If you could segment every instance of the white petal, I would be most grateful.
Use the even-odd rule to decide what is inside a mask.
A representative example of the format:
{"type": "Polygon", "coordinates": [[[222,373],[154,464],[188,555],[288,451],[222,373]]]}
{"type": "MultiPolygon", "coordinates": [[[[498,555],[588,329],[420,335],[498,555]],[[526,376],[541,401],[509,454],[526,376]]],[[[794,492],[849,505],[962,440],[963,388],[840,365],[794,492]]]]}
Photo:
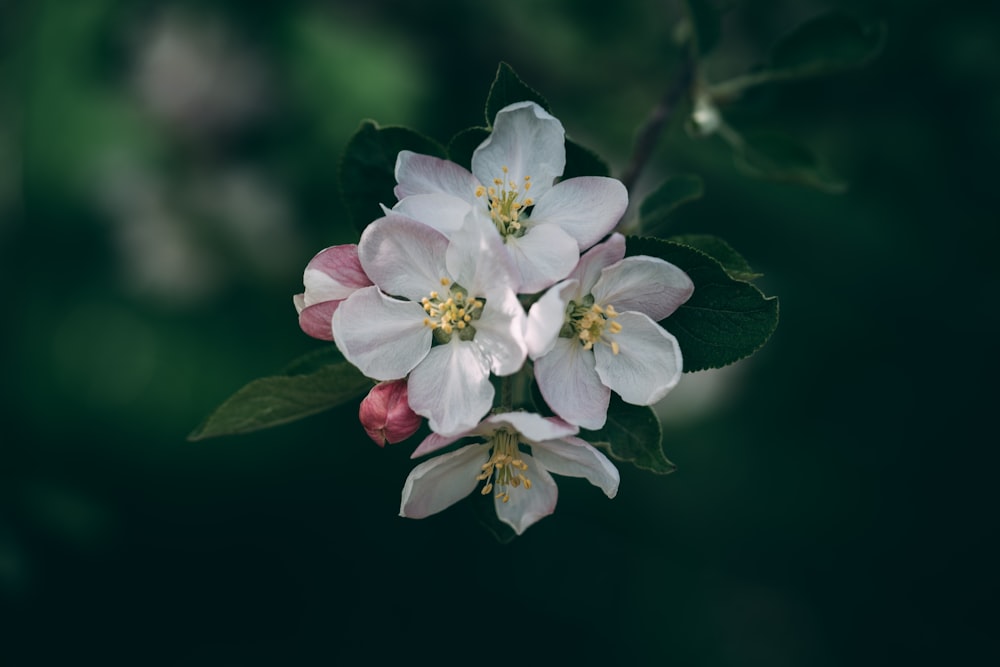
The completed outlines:
{"type": "Polygon", "coordinates": [[[481,466],[488,460],[488,447],[479,444],[467,446],[420,463],[411,471],[405,482],[401,497],[400,516],[418,519],[427,517],[443,510],[470,494],[480,482],[476,478],[481,471],[481,466]]]}
{"type": "Polygon", "coordinates": [[[491,186],[495,177],[514,181],[522,191],[525,176],[531,176],[532,188],[529,193],[537,201],[563,172],[565,165],[565,139],[563,125],[534,102],[519,102],[505,107],[498,112],[492,133],[474,152],[471,163],[473,173],[484,185],[491,186]],[[505,177],[503,166],[509,168],[505,177]]]}
{"type": "Polygon", "coordinates": [[[434,193],[435,194],[421,194],[408,196],[401,200],[393,207],[392,212],[399,214],[425,224],[448,236],[460,228],[466,216],[473,209],[469,203],[457,197],[450,195],[434,193]]]}
{"type": "Polygon", "coordinates": [[[394,191],[398,201],[413,195],[438,193],[451,195],[460,198],[471,205],[476,203],[475,191],[480,184],[471,173],[456,163],[430,156],[419,154],[404,150],[398,154],[395,169],[395,176],[398,184],[394,191]]]}
{"type": "Polygon", "coordinates": [[[428,418],[429,426],[433,431],[446,436],[474,428],[491,407],[495,391],[489,380],[489,367],[478,347],[469,342],[459,341],[456,335],[450,343],[433,347],[422,362],[411,372],[408,383],[408,395],[410,406],[416,413],[428,418]]]}
{"type": "Polygon", "coordinates": [[[619,354],[614,354],[609,345],[595,345],[596,370],[602,382],[619,394],[628,403],[639,405],[649,405],[663,398],[679,381],[682,371],[681,351],[675,338],[646,315],[634,312],[621,313],[616,320],[622,327],[621,333],[611,335],[611,339],[619,343],[619,354]]]}
{"type": "Polygon", "coordinates": [[[596,486],[602,489],[609,498],[614,498],[618,490],[620,479],[618,470],[606,456],[581,438],[567,437],[562,439],[549,440],[532,445],[532,452],[536,460],[551,472],[561,475],[586,479],[596,486]]]}
{"type": "Polygon", "coordinates": [[[496,228],[486,215],[474,210],[466,218],[461,227],[450,235],[450,244],[447,251],[446,260],[450,274],[475,297],[488,296],[490,292],[496,289],[511,289],[516,291],[520,288],[516,268],[506,249],[496,228]]]}
{"type": "Polygon", "coordinates": [[[620,261],[624,258],[626,250],[625,245],[625,238],[620,234],[616,233],[603,243],[597,245],[582,255],[578,264],[568,278],[580,280],[580,293],[589,294],[599,279],[603,269],[620,261]]]}
{"type": "Polygon", "coordinates": [[[346,359],[356,366],[368,377],[381,381],[402,378],[426,356],[431,344],[431,329],[423,324],[425,314],[420,304],[388,298],[374,286],[360,289],[340,304],[333,315],[333,330],[336,345],[346,359]]]}
{"type": "Polygon", "coordinates": [[[595,369],[594,351],[584,349],[576,339],[558,338],[549,353],[535,360],[534,369],[538,387],[550,408],[564,420],[590,430],[600,429],[604,425],[611,392],[601,380],[595,369]]]}
{"type": "Polygon", "coordinates": [[[505,503],[501,498],[494,498],[497,515],[500,520],[511,526],[518,535],[522,534],[525,530],[540,519],[553,513],[556,506],[558,493],[556,484],[546,469],[526,453],[520,456],[528,466],[525,476],[531,481],[531,489],[526,489],[523,485],[508,489],[509,500],[505,503]]]}
{"type": "Polygon", "coordinates": [[[632,256],[604,269],[600,278],[591,291],[597,303],[603,306],[612,305],[620,312],[631,311],[644,313],[655,321],[662,320],[671,314],[690,297],[694,289],[693,283],[684,271],[672,264],[661,259],[647,256],[632,256]]]}
{"type": "Polygon", "coordinates": [[[441,278],[446,277],[445,257],[448,241],[440,232],[426,225],[400,215],[392,214],[377,220],[369,225],[363,233],[359,245],[359,257],[368,277],[386,293],[416,301],[427,296],[430,290],[441,290],[441,278]]]}
{"type": "Polygon", "coordinates": [[[579,298],[579,281],[567,280],[554,286],[545,292],[541,298],[531,305],[525,324],[525,339],[529,356],[533,359],[546,354],[550,351],[566,321],[566,309],[570,300],[574,297],[579,298]]]}
{"type": "Polygon", "coordinates": [[[472,342],[478,346],[489,361],[492,372],[499,376],[511,375],[521,369],[526,358],[527,348],[523,334],[526,315],[515,293],[508,289],[504,291],[492,294],[487,300],[480,319],[472,322],[476,332],[472,342]]]}
{"type": "Polygon", "coordinates": [[[579,250],[576,242],[571,236],[556,225],[540,224],[529,227],[524,236],[518,237],[511,236],[506,239],[506,247],[516,266],[520,277],[520,293],[534,293],[545,289],[567,276],[576,265],[579,259],[579,250]]]}
{"type": "Polygon", "coordinates": [[[611,232],[623,215],[628,205],[628,196],[626,188],[620,181],[605,177],[578,177],[559,182],[545,195],[537,198],[535,206],[530,216],[531,221],[558,225],[577,241],[580,251],[589,248],[611,232]]]}
{"type": "Polygon", "coordinates": [[[524,441],[534,444],[536,442],[572,436],[579,432],[578,428],[560,419],[552,417],[547,418],[535,413],[525,412],[509,412],[490,416],[483,421],[483,425],[489,425],[492,431],[506,426],[520,433],[524,441]]]}

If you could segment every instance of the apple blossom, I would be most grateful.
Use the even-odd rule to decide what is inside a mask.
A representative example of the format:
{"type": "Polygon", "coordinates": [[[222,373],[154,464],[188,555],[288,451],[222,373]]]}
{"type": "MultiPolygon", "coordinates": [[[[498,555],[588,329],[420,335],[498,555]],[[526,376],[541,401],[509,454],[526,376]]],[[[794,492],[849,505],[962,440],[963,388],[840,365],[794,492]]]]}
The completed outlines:
{"type": "Polygon", "coordinates": [[[522,412],[510,412],[490,416],[470,430],[450,436],[430,434],[414,452],[413,457],[434,452],[464,437],[479,436],[484,440],[435,457],[417,465],[408,476],[402,493],[400,516],[412,518],[423,518],[441,511],[468,495],[482,482],[482,495],[493,494],[497,517],[520,535],[531,525],[554,511],[557,499],[557,487],[550,473],[586,479],[603,490],[610,499],[616,496],[619,483],[619,471],[605,456],[588,443],[576,437],[578,428],[558,418],[544,418],[537,414],[522,412]],[[522,450],[522,446],[530,447],[530,453],[522,450]]]}
{"type": "Polygon", "coordinates": [[[564,129],[560,122],[534,102],[520,102],[506,106],[497,113],[492,133],[473,153],[470,172],[454,162],[406,151],[399,152],[396,165],[395,211],[435,227],[448,236],[462,226],[471,210],[474,222],[492,228],[503,241],[503,248],[516,266],[522,293],[536,293],[566,277],[576,264],[580,253],[610,233],[628,206],[628,193],[620,181],[605,177],[576,177],[557,182],[565,167],[564,129]]]}
{"type": "Polygon", "coordinates": [[[345,244],[326,248],[315,255],[306,266],[303,277],[305,292],[293,296],[293,302],[299,314],[299,325],[305,333],[315,338],[333,341],[332,320],[333,313],[343,300],[358,289],[373,284],[362,268],[358,258],[358,247],[353,244],[345,244]]]}
{"type": "Polygon", "coordinates": [[[395,444],[408,438],[418,430],[422,420],[410,407],[407,400],[407,384],[405,379],[378,383],[361,402],[359,409],[359,418],[366,432],[373,441],[381,447],[387,443],[395,444]]]}
{"type": "Polygon", "coordinates": [[[527,349],[523,337],[525,313],[516,296],[514,270],[500,247],[500,240],[474,225],[466,225],[449,240],[437,230],[397,214],[389,214],[366,227],[357,249],[361,265],[375,285],[357,290],[339,306],[333,316],[334,340],[346,359],[369,377],[382,381],[408,377],[408,398],[411,409],[428,418],[432,431],[449,434],[472,428],[491,408],[495,391],[489,380],[490,372],[502,377],[517,372],[525,362],[527,349]]]}
{"type": "Polygon", "coordinates": [[[659,400],[678,383],[682,370],[682,356],[676,338],[656,323],[672,313],[691,296],[694,288],[692,281],[681,269],[659,258],[643,256],[625,257],[625,239],[619,233],[586,252],[567,280],[554,286],[531,306],[526,324],[526,341],[540,392],[553,411],[567,421],[591,430],[603,428],[612,389],[630,404],[649,405],[659,400]]]}

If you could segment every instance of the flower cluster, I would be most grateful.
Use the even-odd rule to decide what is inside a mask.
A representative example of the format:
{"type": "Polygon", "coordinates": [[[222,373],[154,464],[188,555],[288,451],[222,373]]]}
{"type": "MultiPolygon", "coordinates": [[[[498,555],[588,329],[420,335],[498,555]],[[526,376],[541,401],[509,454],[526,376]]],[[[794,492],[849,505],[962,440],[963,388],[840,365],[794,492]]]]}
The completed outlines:
{"type": "Polygon", "coordinates": [[[304,273],[305,292],[294,298],[301,328],[312,337],[333,341],[346,359],[378,384],[361,404],[360,417],[367,432],[380,446],[410,438],[426,418],[431,432],[413,452],[414,458],[434,453],[467,437],[477,441],[420,462],[405,482],[399,514],[417,519],[439,512],[475,490],[493,496],[498,517],[518,533],[554,510],[557,492],[550,473],[585,478],[614,498],[620,476],[605,455],[577,436],[580,430],[603,428],[612,390],[628,403],[647,406],[661,399],[679,380],[683,363],[676,339],[657,324],[691,296],[694,284],[682,270],[659,258],[626,255],[625,238],[613,231],[629,203],[625,186],[610,177],[561,178],[566,163],[563,125],[534,102],[519,102],[499,110],[490,135],[474,152],[470,170],[440,158],[403,151],[396,158],[396,204],[366,227],[358,244],[326,248],[310,261],[304,273]],[[514,409],[512,391],[496,391],[495,382],[508,390],[521,374],[532,378],[553,417],[514,409]]]}

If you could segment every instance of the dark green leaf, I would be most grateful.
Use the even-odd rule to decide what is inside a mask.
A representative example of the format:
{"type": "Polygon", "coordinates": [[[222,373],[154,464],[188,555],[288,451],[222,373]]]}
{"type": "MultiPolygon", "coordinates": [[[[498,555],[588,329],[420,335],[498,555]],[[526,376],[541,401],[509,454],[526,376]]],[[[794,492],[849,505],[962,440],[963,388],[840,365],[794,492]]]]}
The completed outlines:
{"type": "Polygon", "coordinates": [[[344,361],[344,357],[334,344],[326,344],[295,359],[282,368],[278,375],[299,375],[308,374],[319,370],[324,367],[344,361]]]}
{"type": "Polygon", "coordinates": [[[189,440],[195,441],[217,436],[246,433],[291,422],[340,405],[363,394],[374,384],[347,361],[324,366],[310,373],[259,378],[244,386],[215,410],[206,421],[188,436],[189,440]]]}
{"type": "Polygon", "coordinates": [[[670,178],[644,199],[640,206],[640,216],[641,228],[648,233],[655,233],[665,227],[668,221],[668,216],[678,207],[683,204],[700,198],[703,193],[703,181],[698,175],[679,175],[670,178]]]}
{"type": "Polygon", "coordinates": [[[762,274],[754,272],[745,258],[733,249],[727,242],[716,236],[704,234],[689,234],[669,237],[667,240],[695,248],[709,255],[721,264],[729,276],[736,280],[749,281],[759,278],[762,274]]]}
{"type": "Polygon", "coordinates": [[[689,246],[649,237],[628,237],[626,254],[658,257],[674,264],[686,272],[695,284],[693,296],[660,324],[677,338],[682,352],[685,372],[695,371],[726,366],[752,354],[765,344],[773,332],[778,323],[778,300],[774,297],[767,297],[754,285],[731,278],[720,263],[705,253],[689,246]]]}
{"type": "Polygon", "coordinates": [[[605,448],[611,457],[620,461],[630,462],[642,469],[662,474],[672,473],[677,468],[665,455],[662,449],[662,434],[659,421],[650,407],[632,405],[624,402],[616,394],[612,394],[605,425],[600,431],[581,431],[580,437],[593,444],[605,448]]]}
{"type": "Polygon", "coordinates": [[[593,151],[571,140],[567,139],[565,143],[566,153],[566,165],[562,176],[563,180],[580,176],[610,176],[610,169],[606,162],[593,151]]]}
{"type": "Polygon", "coordinates": [[[383,215],[380,204],[391,206],[397,201],[393,192],[396,183],[394,172],[398,153],[403,150],[445,158],[445,150],[436,142],[407,128],[401,127],[379,127],[373,120],[364,122],[347,144],[340,167],[340,182],[346,206],[356,228],[360,231],[375,219],[383,215]]]}
{"type": "Polygon", "coordinates": [[[806,22],[781,39],[772,49],[768,70],[772,75],[782,78],[798,78],[820,75],[861,66],[873,59],[881,50],[885,42],[886,26],[882,21],[865,23],[840,12],[832,12],[806,22]]]}
{"type": "Polygon", "coordinates": [[[507,63],[501,62],[498,67],[497,73],[488,95],[485,112],[487,126],[491,127],[498,111],[511,104],[523,101],[534,101],[547,111],[549,111],[548,103],[539,93],[525,84],[507,63]]]}
{"type": "Polygon", "coordinates": [[[704,55],[711,51],[717,43],[721,33],[721,12],[708,0],[685,0],[688,17],[692,27],[692,33],[695,40],[697,54],[704,55]]]}
{"type": "Polygon", "coordinates": [[[490,130],[483,127],[471,127],[457,133],[450,141],[447,148],[448,159],[470,170],[472,156],[477,147],[490,136],[490,130]]]}
{"type": "Polygon", "coordinates": [[[796,140],[786,135],[772,132],[760,132],[744,135],[734,147],[734,159],[737,167],[749,175],[770,180],[794,183],[815,188],[821,191],[834,194],[844,192],[847,187],[814,152],[796,140]]]}

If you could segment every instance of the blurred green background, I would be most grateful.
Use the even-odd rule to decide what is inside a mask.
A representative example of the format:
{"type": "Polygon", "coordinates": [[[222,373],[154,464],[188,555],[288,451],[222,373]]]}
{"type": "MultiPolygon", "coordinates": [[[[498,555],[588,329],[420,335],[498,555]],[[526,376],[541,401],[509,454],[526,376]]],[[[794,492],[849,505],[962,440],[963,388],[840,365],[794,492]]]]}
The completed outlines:
{"type": "Polygon", "coordinates": [[[757,284],[781,299],[781,324],[761,353],[722,372],[689,375],[663,406],[666,453],[680,468],[663,478],[623,465],[620,495],[612,502],[583,481],[561,479],[558,511],[510,544],[499,545],[466,504],[419,523],[396,516],[410,446],[379,449],[366,439],[351,406],[258,434],[189,443],[185,435],[237,387],[320,345],[299,331],[291,302],[306,262],[318,249],[355,238],[338,198],[337,167],[344,144],[363,119],[409,125],[440,141],[481,120],[487,88],[501,59],[546,96],[571,136],[601,153],[620,175],[631,151],[633,134],[676,74],[678,2],[288,1],[284,2],[0,1],[0,263],[5,291],[0,515],[0,665],[216,665],[380,664],[397,658],[447,664],[554,661],[564,664],[811,665],[986,664],[997,652],[996,448],[987,419],[995,404],[998,276],[995,184],[1000,112],[998,14],[996,3],[804,0],[728,2],[721,43],[705,65],[713,81],[742,73],[763,59],[775,37],[831,7],[888,23],[884,54],[865,69],[758,90],[726,114],[740,128],[787,131],[823,154],[851,186],[842,196],[751,179],[737,171],[722,140],[691,140],[675,118],[632,197],[635,201],[669,173],[700,173],[706,197],[678,211],[671,232],[719,234],[766,274],[757,284]]]}

